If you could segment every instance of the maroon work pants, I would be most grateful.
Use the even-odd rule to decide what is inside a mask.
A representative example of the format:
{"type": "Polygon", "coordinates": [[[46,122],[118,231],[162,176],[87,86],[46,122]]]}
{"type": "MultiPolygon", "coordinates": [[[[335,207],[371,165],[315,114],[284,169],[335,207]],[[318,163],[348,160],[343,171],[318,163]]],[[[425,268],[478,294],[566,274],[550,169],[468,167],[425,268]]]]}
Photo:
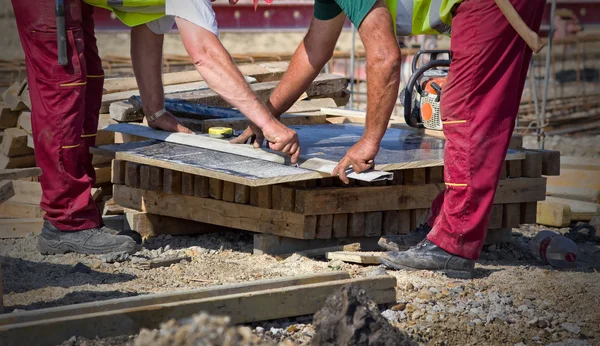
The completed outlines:
{"type": "Polygon", "coordinates": [[[32,122],[36,161],[43,173],[40,178],[43,194],[41,205],[46,213],[45,218],[60,230],[71,231],[97,227],[102,223],[98,209],[91,197],[91,188],[96,179],[88,148],[95,143],[104,76],[94,36],[93,8],[79,0],[65,0],[67,47],[68,66],[58,65],[57,50],[56,19],[54,11],[55,1],[12,0],[19,33],[25,55],[32,110],[32,122]]]}
{"type": "MultiPolygon", "coordinates": [[[[485,239],[493,201],[502,167],[514,127],[532,52],[507,21],[493,0],[467,0],[460,4],[453,20],[451,45],[452,57],[448,79],[441,100],[441,108],[444,133],[446,137],[444,164],[444,176],[447,188],[433,203],[431,216],[428,222],[433,228],[427,238],[446,251],[470,259],[478,259],[485,239]]],[[[541,0],[510,0],[528,25],[535,31],[539,30],[545,2],[541,0]]]]}

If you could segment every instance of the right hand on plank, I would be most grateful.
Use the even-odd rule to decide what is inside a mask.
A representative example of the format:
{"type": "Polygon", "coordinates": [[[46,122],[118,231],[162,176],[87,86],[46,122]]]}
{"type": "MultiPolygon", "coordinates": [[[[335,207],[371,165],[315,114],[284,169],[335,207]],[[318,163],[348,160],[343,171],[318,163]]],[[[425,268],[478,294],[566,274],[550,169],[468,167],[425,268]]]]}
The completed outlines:
{"type": "MultiPolygon", "coordinates": [[[[288,128],[277,120],[274,119],[268,122],[261,130],[255,125],[251,123],[250,128],[252,134],[262,134],[260,141],[262,144],[263,138],[266,140],[269,148],[287,155],[291,157],[292,164],[297,163],[300,155],[300,145],[297,133],[293,130],[288,128]]],[[[230,142],[234,143],[245,143],[248,137],[246,137],[239,140],[235,139],[230,142]]],[[[254,146],[258,148],[261,145],[255,140],[254,146]]]]}

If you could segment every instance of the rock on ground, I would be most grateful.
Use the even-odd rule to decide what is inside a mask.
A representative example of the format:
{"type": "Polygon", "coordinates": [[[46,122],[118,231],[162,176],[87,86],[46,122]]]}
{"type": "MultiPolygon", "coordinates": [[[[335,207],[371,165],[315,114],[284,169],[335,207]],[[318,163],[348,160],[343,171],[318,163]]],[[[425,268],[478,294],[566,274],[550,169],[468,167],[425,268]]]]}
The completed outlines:
{"type": "Polygon", "coordinates": [[[333,345],[356,346],[391,346],[410,345],[414,344],[407,335],[391,325],[381,315],[376,303],[368,298],[365,291],[354,286],[345,286],[328,298],[324,307],[314,315],[314,321],[315,335],[311,345],[326,346],[333,345]]]}

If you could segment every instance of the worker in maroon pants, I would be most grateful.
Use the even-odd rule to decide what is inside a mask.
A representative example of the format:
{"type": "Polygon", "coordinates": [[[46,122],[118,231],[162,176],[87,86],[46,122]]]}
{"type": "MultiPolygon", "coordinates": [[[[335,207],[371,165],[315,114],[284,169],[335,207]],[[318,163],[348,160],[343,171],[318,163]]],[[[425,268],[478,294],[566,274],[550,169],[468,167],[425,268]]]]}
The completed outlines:
{"type": "MultiPolygon", "coordinates": [[[[446,32],[450,28],[445,23],[434,18],[438,14],[448,15],[447,10],[453,10],[451,44],[452,58],[448,80],[444,86],[441,100],[443,127],[446,138],[444,170],[447,189],[436,200],[432,209],[438,211],[431,218],[431,228],[426,225],[416,230],[403,240],[413,247],[406,251],[389,251],[380,258],[385,265],[397,269],[442,271],[455,277],[470,277],[483,245],[490,216],[493,199],[514,126],[532,52],[506,19],[493,0],[458,0],[453,2],[431,1],[428,21],[440,32],[446,32]]],[[[367,64],[368,102],[364,135],[347,153],[333,172],[347,183],[345,171],[350,165],[357,173],[372,167],[398,94],[400,52],[394,36],[394,21],[397,34],[410,34],[418,17],[402,16],[400,11],[409,9],[403,5],[411,0],[396,0],[397,6],[387,7],[383,0],[315,0],[315,14],[306,37],[296,51],[285,75],[270,97],[270,105],[274,114],[281,114],[297,99],[330,58],[347,15],[357,29],[366,50],[367,64]],[[389,10],[398,11],[393,19],[389,10]]],[[[545,2],[541,0],[510,0],[529,28],[538,32],[545,2]]],[[[243,142],[253,134],[250,128],[235,142],[243,142]]]]}

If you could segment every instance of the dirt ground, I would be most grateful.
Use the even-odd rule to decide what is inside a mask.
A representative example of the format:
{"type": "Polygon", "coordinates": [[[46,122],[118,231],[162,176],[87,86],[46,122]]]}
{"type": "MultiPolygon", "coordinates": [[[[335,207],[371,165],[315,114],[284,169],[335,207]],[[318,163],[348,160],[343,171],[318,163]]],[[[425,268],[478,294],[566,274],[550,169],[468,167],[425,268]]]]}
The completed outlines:
{"type": "MultiPolygon", "coordinates": [[[[543,345],[570,341],[564,345],[600,345],[600,290],[598,270],[600,266],[600,247],[593,243],[580,243],[577,268],[570,271],[558,270],[535,261],[529,251],[529,240],[541,227],[525,225],[514,230],[511,243],[485,246],[473,280],[457,281],[436,273],[420,272],[386,271],[397,278],[397,305],[381,313],[391,324],[407,332],[414,342],[431,345],[543,345]]],[[[252,256],[252,237],[244,231],[195,236],[163,236],[147,240],[143,249],[125,262],[104,263],[100,256],[67,255],[61,256],[42,256],[35,249],[36,237],[0,241],[0,258],[2,262],[6,311],[28,310],[121,297],[304,274],[343,270],[356,277],[385,272],[383,267],[357,265],[321,259],[311,259],[295,255],[281,262],[268,255],[252,256]],[[135,263],[142,258],[167,258],[185,254],[191,255],[193,260],[163,268],[140,270],[135,263]],[[73,268],[79,262],[89,267],[89,272],[74,272],[73,268]]],[[[298,318],[255,323],[249,326],[261,342],[290,340],[300,345],[308,345],[314,333],[311,316],[298,318]]],[[[110,345],[133,344],[137,335],[102,340],[71,339],[64,345],[110,345]]],[[[569,229],[556,230],[564,233],[569,229]]]]}

